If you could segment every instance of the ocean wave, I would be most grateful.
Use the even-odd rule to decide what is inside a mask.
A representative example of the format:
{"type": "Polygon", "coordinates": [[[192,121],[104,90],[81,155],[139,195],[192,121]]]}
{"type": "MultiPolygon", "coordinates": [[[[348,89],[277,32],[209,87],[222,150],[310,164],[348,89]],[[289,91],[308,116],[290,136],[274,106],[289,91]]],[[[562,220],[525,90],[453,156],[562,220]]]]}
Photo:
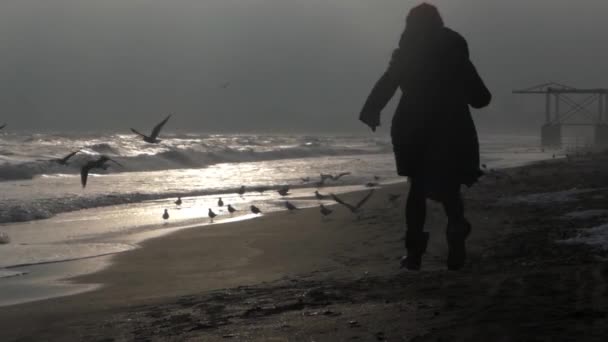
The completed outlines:
{"type": "Polygon", "coordinates": [[[40,175],[67,174],[79,174],[81,166],[89,160],[96,158],[100,155],[108,155],[122,164],[124,168],[111,167],[102,173],[154,171],[169,169],[194,168],[201,168],[220,163],[264,161],[270,160],[345,155],[389,152],[384,144],[381,148],[371,149],[358,147],[327,146],[318,142],[309,142],[312,144],[276,149],[261,149],[237,147],[223,147],[207,148],[206,152],[191,148],[183,149],[175,148],[162,150],[154,154],[142,153],[137,155],[127,156],[121,155],[121,150],[108,144],[98,144],[91,146],[87,146],[85,152],[74,156],[68,165],[64,166],[54,162],[50,159],[24,162],[20,163],[6,163],[0,164],[0,181],[19,180],[31,179],[40,175]]]}

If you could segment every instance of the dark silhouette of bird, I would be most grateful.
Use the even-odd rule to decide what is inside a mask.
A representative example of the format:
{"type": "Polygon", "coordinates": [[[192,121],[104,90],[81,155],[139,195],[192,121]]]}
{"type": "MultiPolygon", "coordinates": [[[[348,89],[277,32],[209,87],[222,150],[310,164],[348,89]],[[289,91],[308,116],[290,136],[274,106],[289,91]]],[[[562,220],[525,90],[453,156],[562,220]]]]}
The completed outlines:
{"type": "Polygon", "coordinates": [[[373,177],[375,181],[378,181],[382,178],[380,176],[374,175],[373,177]]]}
{"type": "Polygon", "coordinates": [[[163,213],[162,217],[165,221],[169,219],[169,217],[170,217],[167,209],[164,209],[164,213],[163,213]]]}
{"type": "Polygon", "coordinates": [[[320,212],[324,217],[330,215],[333,211],[330,209],[321,204],[320,207],[320,212]]]}
{"type": "Polygon", "coordinates": [[[178,196],[178,199],[174,202],[177,206],[181,206],[182,202],[182,200],[180,196],[178,196]]]}
{"type": "Polygon", "coordinates": [[[254,205],[251,205],[250,208],[251,212],[257,215],[257,214],[261,214],[262,213],[260,209],[254,205]]]}
{"type": "Polygon", "coordinates": [[[123,167],[120,163],[106,156],[102,155],[96,160],[90,161],[81,167],[81,183],[83,188],[85,188],[87,184],[88,175],[90,170],[97,168],[103,169],[107,169],[108,165],[105,164],[109,161],[111,161],[120,166],[123,167]]]}
{"type": "Polygon", "coordinates": [[[290,211],[296,210],[298,209],[295,205],[288,201],[285,201],[285,207],[290,211]]]}
{"type": "Polygon", "coordinates": [[[289,187],[286,186],[276,191],[281,195],[282,197],[283,195],[283,197],[288,195],[289,193],[289,187]]]}
{"type": "Polygon", "coordinates": [[[227,208],[230,214],[232,214],[238,210],[236,209],[230,204],[228,204],[227,208]]]}
{"type": "Polygon", "coordinates": [[[245,191],[245,187],[244,185],[240,187],[238,191],[238,194],[241,196],[245,194],[246,190],[245,191]]]}
{"type": "Polygon", "coordinates": [[[374,182],[369,182],[365,184],[365,187],[375,187],[379,185],[378,183],[374,182]]]}
{"type": "Polygon", "coordinates": [[[145,135],[132,128],[131,129],[132,132],[142,137],[145,142],[150,143],[157,143],[161,142],[161,140],[157,138],[160,132],[163,127],[167,122],[172,115],[170,114],[162,121],[154,127],[149,137],[145,135]]]}
{"type": "Polygon", "coordinates": [[[224,203],[221,197],[219,198],[217,203],[219,207],[223,207],[224,203]]]}
{"type": "Polygon", "coordinates": [[[344,172],[336,175],[323,175],[322,173],[321,177],[323,180],[324,176],[326,178],[332,179],[330,180],[336,181],[343,177],[351,174],[351,172],[344,172]]]}
{"type": "Polygon", "coordinates": [[[0,126],[0,130],[6,127],[7,125],[5,122],[4,124],[0,126]]]}
{"type": "Polygon", "coordinates": [[[82,150],[79,150],[72,152],[69,154],[62,158],[56,158],[48,160],[40,160],[38,161],[43,161],[54,162],[60,165],[68,165],[68,161],[75,155],[81,151],[82,150]]]}
{"type": "Polygon", "coordinates": [[[388,201],[392,203],[393,203],[400,199],[401,198],[401,194],[388,194],[388,201]]]}
{"type": "Polygon", "coordinates": [[[375,190],[376,189],[371,189],[365,197],[360,200],[356,205],[352,205],[348,203],[347,203],[334,194],[330,194],[331,197],[338,203],[342,205],[348,209],[353,213],[359,213],[360,210],[365,203],[370,199],[373,194],[375,190]]]}
{"type": "Polygon", "coordinates": [[[315,198],[318,200],[323,200],[327,197],[326,196],[319,193],[317,189],[315,192],[315,198]]]}
{"type": "Polygon", "coordinates": [[[208,211],[208,215],[211,221],[212,223],[213,221],[213,220],[217,215],[217,214],[213,212],[211,208],[209,208],[208,211]]]}
{"type": "Polygon", "coordinates": [[[303,177],[305,178],[301,178],[302,183],[305,183],[310,182],[310,177],[303,177]]]}

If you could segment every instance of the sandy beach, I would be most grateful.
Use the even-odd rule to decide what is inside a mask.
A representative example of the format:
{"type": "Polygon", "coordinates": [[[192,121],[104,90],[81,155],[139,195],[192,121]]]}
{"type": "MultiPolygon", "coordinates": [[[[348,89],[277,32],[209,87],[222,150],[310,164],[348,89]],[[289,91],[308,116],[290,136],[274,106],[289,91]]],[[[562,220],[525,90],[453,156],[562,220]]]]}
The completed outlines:
{"type": "MultiPolygon", "coordinates": [[[[359,219],[344,208],[332,206],[334,213],[324,220],[316,209],[269,214],[252,220],[186,230],[145,242],[141,248],[115,256],[112,265],[100,272],[71,280],[79,283],[103,285],[100,289],[82,294],[6,307],[0,309],[0,340],[5,341],[316,341],[601,341],[608,332],[608,253],[601,245],[593,246],[569,242],[584,241],[585,229],[607,224],[608,194],[608,154],[604,153],[536,163],[525,167],[489,172],[478,185],[465,191],[468,217],[475,227],[469,241],[469,258],[464,271],[446,272],[445,220],[440,206],[430,202],[427,226],[432,239],[420,273],[399,270],[399,259],[404,253],[403,196],[396,208],[387,203],[388,193],[405,193],[407,184],[389,185],[377,190],[359,219]],[[594,209],[596,214],[582,212],[594,209]]],[[[352,202],[365,195],[364,191],[346,196],[352,202]]]]}

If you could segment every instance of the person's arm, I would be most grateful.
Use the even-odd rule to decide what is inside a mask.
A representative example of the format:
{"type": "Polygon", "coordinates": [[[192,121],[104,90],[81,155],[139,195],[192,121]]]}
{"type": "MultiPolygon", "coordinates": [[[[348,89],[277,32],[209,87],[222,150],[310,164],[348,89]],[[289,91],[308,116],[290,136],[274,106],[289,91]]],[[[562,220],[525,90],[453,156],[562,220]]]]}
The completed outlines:
{"type": "Polygon", "coordinates": [[[492,96],[489,90],[483,81],[474,65],[470,59],[468,45],[463,38],[464,46],[464,51],[466,55],[465,73],[467,93],[468,97],[467,101],[471,107],[478,109],[488,106],[491,102],[492,96]]]}
{"type": "Polygon", "coordinates": [[[491,103],[492,96],[489,90],[481,78],[475,67],[472,62],[468,59],[467,66],[469,97],[468,101],[470,105],[474,108],[479,109],[487,106],[491,103]]]}
{"type": "Polygon", "coordinates": [[[393,53],[388,69],[380,78],[376,83],[366,101],[361,111],[359,119],[367,125],[374,131],[380,124],[380,113],[394,95],[399,85],[399,78],[401,67],[401,62],[399,49],[396,49],[393,53]]]}

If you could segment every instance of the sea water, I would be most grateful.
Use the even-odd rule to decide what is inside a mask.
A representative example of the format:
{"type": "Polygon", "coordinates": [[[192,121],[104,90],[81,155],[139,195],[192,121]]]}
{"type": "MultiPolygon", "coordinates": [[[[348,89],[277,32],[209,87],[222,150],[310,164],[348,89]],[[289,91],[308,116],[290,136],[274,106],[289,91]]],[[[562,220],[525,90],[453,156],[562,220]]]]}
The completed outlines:
{"type": "MultiPolygon", "coordinates": [[[[300,208],[318,206],[319,202],[311,198],[314,191],[341,193],[363,189],[368,182],[388,183],[403,180],[396,176],[390,139],[385,136],[282,135],[238,134],[226,135],[188,134],[168,134],[160,144],[147,144],[130,134],[114,133],[79,134],[53,133],[1,133],[0,139],[0,230],[10,241],[0,245],[0,306],[77,292],[72,284],[62,283],[59,279],[97,270],[107,264],[107,256],[133,249],[143,240],[186,228],[206,226],[213,228],[207,214],[209,208],[218,214],[213,223],[254,218],[247,208],[253,203],[265,213],[284,209],[284,198],[275,191],[280,187],[290,186],[288,199],[300,208]],[[102,155],[107,155],[123,166],[110,163],[108,170],[92,170],[85,189],[80,184],[80,166],[102,155]],[[338,174],[345,171],[348,175],[319,187],[320,174],[338,174]],[[76,150],[81,150],[64,166],[52,161],[76,150]],[[240,210],[232,215],[217,204],[219,198],[240,210]],[[171,218],[165,221],[161,217],[166,208],[171,218]],[[247,192],[242,196],[236,192],[244,185],[247,192]],[[180,207],[173,203],[181,195],[183,203],[180,207]]],[[[490,168],[514,166],[550,157],[551,153],[540,150],[536,136],[481,136],[482,161],[490,168]]]]}

